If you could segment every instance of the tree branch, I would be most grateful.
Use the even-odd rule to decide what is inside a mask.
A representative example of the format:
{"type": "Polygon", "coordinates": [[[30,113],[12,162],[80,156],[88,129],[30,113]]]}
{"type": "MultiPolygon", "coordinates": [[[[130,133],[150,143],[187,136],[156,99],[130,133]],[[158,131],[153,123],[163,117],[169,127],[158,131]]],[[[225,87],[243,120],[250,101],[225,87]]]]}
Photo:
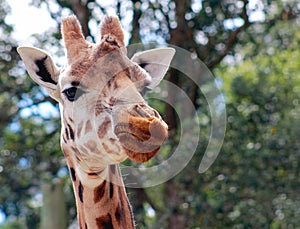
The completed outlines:
{"type": "Polygon", "coordinates": [[[131,37],[128,44],[139,43],[141,42],[140,33],[140,26],[139,21],[142,15],[142,12],[139,6],[141,5],[141,2],[138,0],[132,0],[133,10],[133,15],[132,26],[131,37]]]}
{"type": "Polygon", "coordinates": [[[238,39],[238,35],[242,32],[246,30],[251,24],[249,20],[249,17],[247,13],[247,6],[249,2],[249,0],[244,0],[243,12],[242,14],[244,21],[244,25],[232,32],[228,39],[226,44],[226,48],[222,54],[212,61],[207,65],[209,69],[211,69],[222,61],[226,55],[230,52],[236,43],[238,39]]]}
{"type": "MultiPolygon", "coordinates": [[[[90,36],[92,37],[90,31],[89,26],[88,28],[88,24],[90,17],[90,11],[87,6],[87,2],[85,5],[83,5],[81,0],[71,0],[72,9],[76,15],[82,27],[83,33],[85,37],[90,36]]],[[[89,2],[91,2],[90,0],[89,2]]]]}

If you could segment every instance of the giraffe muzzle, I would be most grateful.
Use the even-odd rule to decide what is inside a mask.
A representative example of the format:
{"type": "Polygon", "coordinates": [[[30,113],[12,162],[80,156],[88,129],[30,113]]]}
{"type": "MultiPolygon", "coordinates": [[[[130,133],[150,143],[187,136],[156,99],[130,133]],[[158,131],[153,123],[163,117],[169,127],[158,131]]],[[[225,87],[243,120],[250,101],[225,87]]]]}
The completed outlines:
{"type": "Polygon", "coordinates": [[[148,117],[136,117],[130,115],[127,122],[122,122],[117,124],[114,131],[121,143],[128,157],[132,160],[136,162],[143,162],[147,161],[155,155],[159,151],[160,147],[168,136],[168,127],[163,121],[158,118],[154,116],[148,117]]]}

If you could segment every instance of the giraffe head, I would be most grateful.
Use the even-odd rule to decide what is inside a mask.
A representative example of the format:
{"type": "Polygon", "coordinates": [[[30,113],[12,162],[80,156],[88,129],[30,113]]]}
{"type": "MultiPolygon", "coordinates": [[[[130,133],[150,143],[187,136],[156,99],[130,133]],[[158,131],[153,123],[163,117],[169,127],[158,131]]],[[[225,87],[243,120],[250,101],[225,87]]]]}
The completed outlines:
{"type": "Polygon", "coordinates": [[[73,157],[84,170],[91,172],[104,165],[115,164],[123,161],[128,157],[135,162],[145,162],[156,154],[167,136],[167,126],[156,110],[147,105],[141,94],[146,89],[153,89],[160,82],[167,70],[175,51],[171,48],[155,49],[135,54],[132,58],[128,59],[124,42],[124,35],[117,17],[109,16],[105,17],[100,26],[101,37],[96,44],[86,41],[82,33],[80,25],[75,16],[69,16],[62,21],[62,35],[66,50],[67,62],[66,66],[59,68],[55,65],[50,55],[45,51],[31,47],[20,47],[18,51],[32,79],[45,88],[49,95],[59,102],[62,121],[61,145],[63,149],[67,148],[72,150],[73,154],[67,157],[73,157]]]}

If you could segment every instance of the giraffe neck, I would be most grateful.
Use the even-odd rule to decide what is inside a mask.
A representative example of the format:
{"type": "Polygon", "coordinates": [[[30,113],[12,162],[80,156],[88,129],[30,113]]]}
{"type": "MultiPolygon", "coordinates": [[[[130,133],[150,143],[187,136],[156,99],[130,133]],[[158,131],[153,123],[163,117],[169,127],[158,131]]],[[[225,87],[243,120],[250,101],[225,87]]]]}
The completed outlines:
{"type": "Polygon", "coordinates": [[[134,228],[134,225],[131,208],[127,197],[118,165],[109,165],[101,171],[97,173],[88,173],[85,178],[70,164],[69,168],[76,200],[77,214],[80,229],[90,228],[105,229],[111,228],[130,229],[134,228]]]}

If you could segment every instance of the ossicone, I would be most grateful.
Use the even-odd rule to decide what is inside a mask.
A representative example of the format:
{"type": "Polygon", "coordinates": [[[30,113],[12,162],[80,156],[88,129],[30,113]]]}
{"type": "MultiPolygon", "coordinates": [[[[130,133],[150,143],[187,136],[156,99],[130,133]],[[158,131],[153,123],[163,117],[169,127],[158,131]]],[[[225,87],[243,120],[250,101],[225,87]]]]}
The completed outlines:
{"type": "Polygon", "coordinates": [[[100,27],[101,39],[102,39],[106,36],[110,36],[114,37],[117,41],[119,46],[122,47],[124,47],[124,34],[119,20],[117,16],[105,16],[102,21],[100,25],[100,27]]]}
{"type": "Polygon", "coordinates": [[[80,54],[80,52],[84,52],[85,49],[88,48],[89,44],[85,39],[82,30],[81,26],[75,15],[72,15],[67,17],[62,20],[61,29],[62,37],[65,45],[68,62],[70,65],[80,54]]]}

